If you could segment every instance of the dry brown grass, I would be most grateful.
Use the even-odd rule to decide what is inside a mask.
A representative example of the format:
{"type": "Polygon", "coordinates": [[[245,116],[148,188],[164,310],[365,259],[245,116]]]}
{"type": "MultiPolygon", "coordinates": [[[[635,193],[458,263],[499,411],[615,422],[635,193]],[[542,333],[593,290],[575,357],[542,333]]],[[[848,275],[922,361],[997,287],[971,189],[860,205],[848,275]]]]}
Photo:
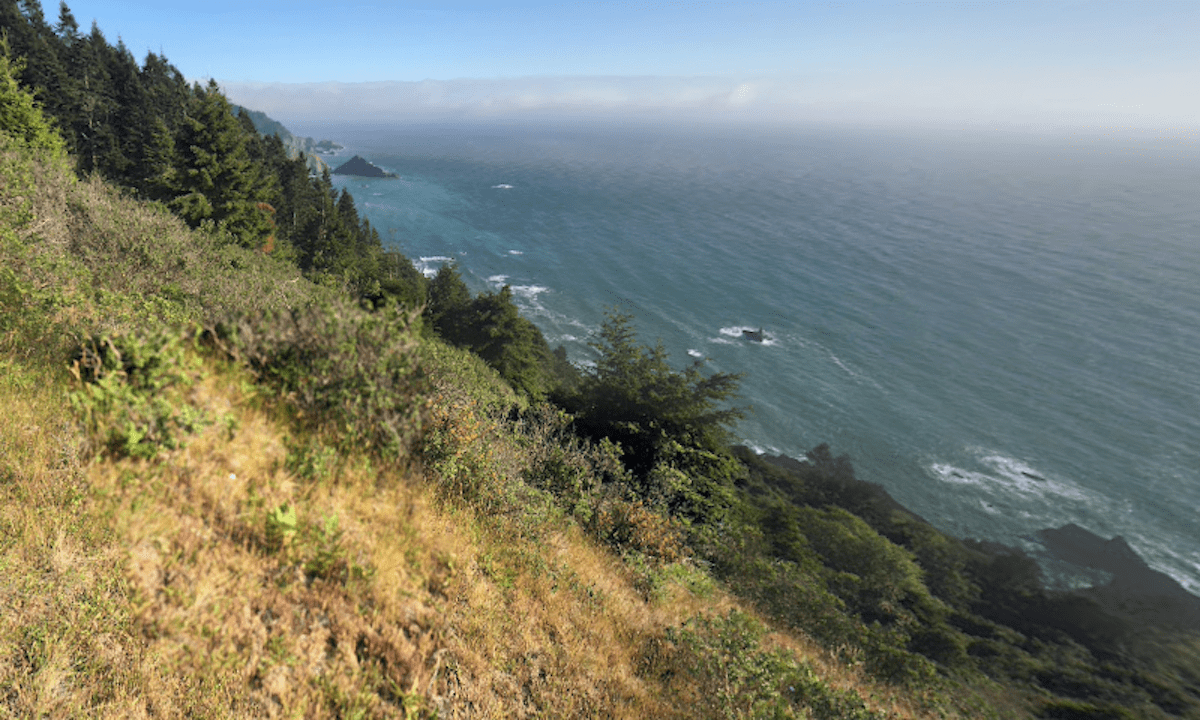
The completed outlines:
{"type": "MultiPolygon", "coordinates": [[[[471,717],[693,717],[689,708],[670,705],[707,690],[684,677],[667,680],[645,671],[648,649],[695,614],[722,614],[739,604],[719,589],[701,596],[676,583],[648,598],[634,570],[567,521],[550,517],[538,534],[435,493],[429,481],[350,456],[317,481],[289,474],[287,453],[319,439],[294,436],[286,419],[264,406],[244,372],[212,362],[190,399],[232,422],[212,424],[182,448],[157,459],[81,462],[82,437],[62,411],[66,375],[6,364],[0,390],[0,467],[4,480],[0,640],[10,651],[0,656],[0,715],[124,717],[471,717]],[[331,515],[338,519],[335,571],[323,575],[306,570],[314,555],[316,529],[331,515]],[[273,550],[266,534],[266,513],[285,504],[296,510],[297,532],[283,548],[273,550]]],[[[923,717],[920,699],[870,682],[802,637],[774,632],[764,646],[785,648],[812,665],[830,686],[854,689],[873,708],[899,718],[923,717]]]]}
{"type": "MultiPolygon", "coordinates": [[[[13,409],[0,420],[7,497],[1,517],[6,531],[0,636],[12,651],[0,663],[0,713],[16,716],[179,717],[420,717],[437,712],[439,717],[691,717],[687,708],[671,707],[659,680],[642,672],[648,644],[696,613],[722,613],[736,604],[724,593],[702,598],[678,587],[651,601],[636,587],[631,569],[569,524],[557,523],[534,541],[435,493],[426,481],[351,458],[324,481],[304,481],[285,470],[291,432],[285,422],[260,406],[239,372],[213,366],[192,400],[236,419],[235,431],[219,423],[157,461],[79,462],[80,435],[59,413],[63,384],[23,370],[0,383],[0,400],[13,409]],[[272,552],[265,536],[265,513],[285,503],[295,508],[301,530],[336,514],[342,534],[338,551],[344,566],[364,569],[323,578],[304,571],[312,549],[299,531],[290,546],[272,552]]],[[[787,634],[770,638],[816,664],[836,684],[868,690],[862,678],[823,659],[813,645],[787,634]]],[[[916,717],[903,701],[872,690],[879,705],[916,717]]]]}
{"type": "Polygon", "coordinates": [[[0,714],[11,716],[62,716],[90,714],[100,717],[133,717],[142,676],[135,668],[140,656],[124,591],[118,546],[113,542],[103,519],[92,515],[86,470],[80,463],[81,436],[63,410],[62,390],[65,371],[35,371],[0,359],[0,487],[0,663],[0,714]]]}

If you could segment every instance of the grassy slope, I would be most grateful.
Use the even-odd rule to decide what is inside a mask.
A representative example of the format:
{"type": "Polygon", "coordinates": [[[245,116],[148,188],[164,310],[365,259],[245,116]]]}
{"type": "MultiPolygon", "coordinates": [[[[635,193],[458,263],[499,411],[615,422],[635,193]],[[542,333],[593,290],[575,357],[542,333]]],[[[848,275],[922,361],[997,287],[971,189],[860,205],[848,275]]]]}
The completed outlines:
{"type": "Polygon", "coordinates": [[[812,678],[803,690],[816,717],[866,716],[840,689],[847,689],[880,714],[916,718],[934,713],[926,699],[874,684],[794,634],[758,632],[750,612],[686,561],[651,569],[631,567],[586,537],[548,498],[520,480],[539,447],[536,433],[519,434],[495,418],[514,398],[476,359],[427,342],[419,353],[432,379],[428,418],[445,446],[431,469],[333,448],[335,438],[299,418],[293,406],[257,385],[245,368],[199,351],[183,351],[199,361],[165,397],[205,412],[210,421],[183,446],[151,460],[109,458],[81,426],[65,398],[78,385],[66,369],[76,340],[98,332],[211,320],[233,311],[253,313],[314,302],[325,295],[286,266],[193,232],[161,210],[129,201],[99,182],[75,182],[64,168],[7,152],[1,207],[8,211],[30,201],[30,220],[3,219],[15,232],[6,238],[0,263],[10,270],[0,345],[0,569],[0,715],[279,716],[602,717],[738,716],[754,702],[755,666],[787,667],[791,678],[812,678]],[[697,615],[733,619],[698,623],[697,615]],[[709,659],[730,652],[717,667],[709,659]]]}

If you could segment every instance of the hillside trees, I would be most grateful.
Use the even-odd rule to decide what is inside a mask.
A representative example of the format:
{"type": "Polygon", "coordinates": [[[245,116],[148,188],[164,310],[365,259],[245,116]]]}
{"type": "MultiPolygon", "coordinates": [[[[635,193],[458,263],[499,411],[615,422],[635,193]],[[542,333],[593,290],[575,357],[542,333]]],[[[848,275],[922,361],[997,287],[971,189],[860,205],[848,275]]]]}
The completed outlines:
{"type": "Polygon", "coordinates": [[[577,389],[559,399],[576,417],[576,426],[582,434],[595,438],[606,437],[621,444],[624,462],[638,480],[640,494],[686,519],[716,522],[727,511],[733,500],[733,481],[741,470],[726,448],[728,426],[743,415],[741,410],[722,406],[735,395],[740,375],[727,373],[703,374],[699,360],[678,372],[668,365],[666,351],[660,343],[653,347],[638,345],[630,316],[616,311],[609,314],[592,346],[600,355],[595,368],[585,374],[577,389]]]}
{"type": "Polygon", "coordinates": [[[23,70],[23,62],[12,60],[7,40],[0,37],[0,133],[6,143],[13,143],[20,147],[50,151],[60,155],[65,149],[64,141],[47,120],[32,95],[18,84],[16,77],[23,70]]]}
{"type": "Polygon", "coordinates": [[[473,297],[457,270],[451,265],[444,265],[429,283],[424,316],[434,331],[453,345],[469,349],[482,358],[519,392],[534,400],[542,400],[556,388],[572,383],[575,370],[565,359],[565,353],[553,353],[540,330],[529,320],[521,316],[513,300],[511,288],[506,285],[497,292],[486,292],[473,297]]]}
{"type": "Polygon", "coordinates": [[[312,278],[339,285],[377,306],[396,299],[413,308],[424,300],[423,278],[403,255],[383,248],[378,234],[358,212],[350,195],[335,189],[329,177],[311,176],[303,157],[292,158],[276,136],[260,136],[249,117],[239,117],[214,83],[189,86],[180,72],[159,54],[148,53],[141,67],[121,41],[111,45],[94,22],[85,34],[67,5],[60,3],[58,23],[51,26],[42,15],[40,3],[0,0],[0,25],[10,36],[13,56],[29,59],[17,72],[17,79],[41,100],[48,116],[57,122],[81,175],[97,174],[139,196],[164,203],[193,226],[209,225],[229,242],[266,251],[283,261],[298,263],[312,278]]]}
{"type": "Polygon", "coordinates": [[[259,165],[253,162],[248,151],[245,131],[233,116],[229,103],[211,79],[207,88],[195,87],[191,104],[176,142],[179,161],[174,197],[167,203],[190,224],[196,226],[207,220],[230,233],[244,247],[261,247],[271,230],[271,220],[264,205],[275,190],[274,178],[264,173],[259,165]]]}

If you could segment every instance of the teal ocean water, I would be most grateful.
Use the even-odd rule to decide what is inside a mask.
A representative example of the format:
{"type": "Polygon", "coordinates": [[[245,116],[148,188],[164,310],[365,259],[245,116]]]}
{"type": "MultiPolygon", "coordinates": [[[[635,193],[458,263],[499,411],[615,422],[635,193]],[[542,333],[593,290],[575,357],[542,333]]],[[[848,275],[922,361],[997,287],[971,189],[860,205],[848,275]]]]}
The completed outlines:
{"type": "MultiPolygon", "coordinates": [[[[1127,142],[970,133],[925,134],[804,128],[766,132],[732,128],[596,127],[546,124],[346,126],[318,129],[371,161],[401,176],[393,180],[339,178],[384,237],[432,274],[442,262],[455,261],[476,291],[510,284],[524,313],[580,364],[594,357],[586,341],[614,304],[634,314],[643,342],[661,339],[678,366],[702,357],[713,370],[744,373],[742,404],[751,408],[736,435],[757,450],[796,456],[822,442],[851,455],[860,478],[882,484],[903,504],[950,533],[1039,549],[1031,534],[1072,521],[1104,536],[1122,535],[1149,563],[1200,593],[1200,152],[1153,138],[1127,142]],[[765,342],[745,340],[742,330],[760,328],[765,342]]],[[[1061,583],[1084,583],[1089,577],[1047,561],[1046,568],[1061,583]]]]}

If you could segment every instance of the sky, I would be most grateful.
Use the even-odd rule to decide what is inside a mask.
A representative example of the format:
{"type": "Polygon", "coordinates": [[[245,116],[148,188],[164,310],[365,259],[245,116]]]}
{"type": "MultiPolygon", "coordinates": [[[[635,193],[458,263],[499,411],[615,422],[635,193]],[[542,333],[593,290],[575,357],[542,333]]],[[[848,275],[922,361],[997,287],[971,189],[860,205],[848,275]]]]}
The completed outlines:
{"type": "MultiPolygon", "coordinates": [[[[489,2],[282,2],[77,0],[69,5],[83,29],[94,19],[111,42],[120,38],[139,60],[149,51],[162,53],[190,79],[216,78],[233,100],[286,121],[448,117],[493,117],[543,113],[734,118],[785,122],[799,120],[1128,127],[1194,130],[1200,126],[1200,4],[1192,0],[1049,0],[785,2],[781,0],[489,2]]],[[[46,0],[46,15],[53,21],[59,11],[46,0]]]]}

